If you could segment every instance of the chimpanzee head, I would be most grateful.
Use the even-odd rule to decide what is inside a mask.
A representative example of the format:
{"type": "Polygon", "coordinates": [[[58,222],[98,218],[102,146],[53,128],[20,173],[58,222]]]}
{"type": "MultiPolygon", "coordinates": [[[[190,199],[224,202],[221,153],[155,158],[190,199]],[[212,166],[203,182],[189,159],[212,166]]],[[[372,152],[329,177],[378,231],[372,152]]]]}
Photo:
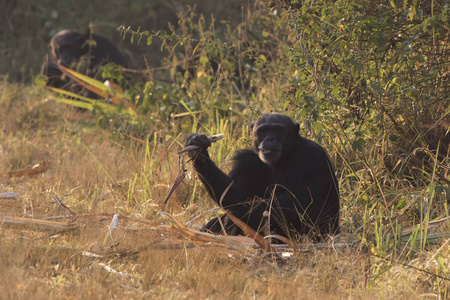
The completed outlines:
{"type": "Polygon", "coordinates": [[[52,55],[57,62],[57,63],[70,68],[71,63],[77,61],[81,56],[88,51],[82,48],[86,38],[82,33],[74,30],[62,30],[55,35],[51,40],[50,44],[52,55]]]}
{"type": "Polygon", "coordinates": [[[92,70],[111,62],[119,65],[126,66],[126,62],[124,57],[113,43],[103,36],[89,32],[84,33],[74,30],[62,30],[55,35],[51,40],[50,44],[52,55],[52,61],[58,64],[67,67],[71,67],[72,64],[82,62],[82,65],[92,70]]]}
{"type": "Polygon", "coordinates": [[[255,152],[263,162],[272,166],[278,163],[299,137],[299,124],[294,122],[287,116],[276,113],[269,113],[260,117],[253,126],[253,148],[255,152]]]}

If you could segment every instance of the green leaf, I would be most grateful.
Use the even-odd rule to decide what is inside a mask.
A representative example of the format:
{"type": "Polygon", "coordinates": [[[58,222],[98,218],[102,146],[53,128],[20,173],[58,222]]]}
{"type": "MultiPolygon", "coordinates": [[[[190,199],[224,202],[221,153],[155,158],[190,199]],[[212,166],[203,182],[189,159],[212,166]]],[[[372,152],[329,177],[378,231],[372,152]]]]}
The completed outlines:
{"type": "Polygon", "coordinates": [[[396,6],[394,0],[389,0],[390,3],[393,8],[396,9],[396,6]]]}
{"type": "Polygon", "coordinates": [[[316,122],[314,125],[315,132],[318,133],[322,131],[324,127],[324,125],[320,122],[316,122]]]}
{"type": "Polygon", "coordinates": [[[332,92],[334,97],[337,98],[339,97],[339,94],[341,89],[339,85],[335,85],[337,86],[334,86],[332,92]]]}
{"type": "Polygon", "coordinates": [[[206,65],[209,61],[208,57],[204,56],[201,56],[199,60],[200,64],[202,65],[206,65]]]}
{"type": "Polygon", "coordinates": [[[410,20],[413,21],[415,16],[416,16],[417,12],[416,8],[413,4],[410,8],[409,17],[410,20]]]}
{"type": "Polygon", "coordinates": [[[397,203],[396,208],[397,209],[401,209],[405,207],[407,203],[405,198],[401,198],[399,202],[397,203]]]}
{"type": "Polygon", "coordinates": [[[303,118],[305,118],[307,113],[306,110],[307,109],[302,108],[304,109],[301,109],[300,113],[300,117],[303,118]]]}
{"type": "Polygon", "coordinates": [[[428,27],[428,23],[429,23],[431,19],[429,18],[425,19],[422,23],[423,28],[423,32],[426,32],[428,27]]]}

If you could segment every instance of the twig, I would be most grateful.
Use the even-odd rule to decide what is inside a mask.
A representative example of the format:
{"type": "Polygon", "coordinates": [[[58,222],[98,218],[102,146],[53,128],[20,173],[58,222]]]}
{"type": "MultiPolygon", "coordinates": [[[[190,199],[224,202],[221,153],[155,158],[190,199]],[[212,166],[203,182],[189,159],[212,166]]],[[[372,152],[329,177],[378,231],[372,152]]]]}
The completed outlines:
{"type": "Polygon", "coordinates": [[[198,219],[204,216],[218,211],[222,210],[224,209],[220,207],[216,207],[212,209],[211,209],[200,214],[196,216],[192,219],[186,223],[187,228],[191,228],[198,219]]]}
{"type": "Polygon", "coordinates": [[[276,252],[276,250],[272,248],[271,244],[266,240],[259,234],[249,226],[238,218],[236,217],[228,211],[226,211],[226,215],[231,219],[231,221],[241,229],[250,237],[266,252],[276,252]]]}
{"type": "Polygon", "coordinates": [[[67,230],[79,228],[71,222],[61,222],[45,220],[40,219],[28,218],[12,216],[5,216],[0,218],[0,223],[8,224],[13,225],[21,225],[27,227],[31,227],[40,228],[46,230],[67,230]]]}
{"type": "Polygon", "coordinates": [[[19,177],[36,175],[47,171],[50,165],[50,163],[46,161],[42,162],[44,163],[39,163],[35,165],[31,168],[22,170],[12,171],[4,173],[0,173],[0,177],[19,177]]]}
{"type": "Polygon", "coordinates": [[[450,278],[445,277],[431,272],[414,266],[404,263],[403,263],[399,261],[389,260],[379,255],[372,253],[371,253],[372,255],[391,263],[397,264],[409,268],[422,272],[435,277],[438,278],[448,281],[450,281],[450,278]]]}
{"type": "Polygon", "coordinates": [[[63,203],[62,202],[56,195],[55,197],[54,195],[53,200],[55,200],[56,204],[58,204],[58,208],[64,212],[71,223],[77,219],[77,214],[75,213],[63,203]]]}
{"type": "MultiPolygon", "coordinates": [[[[179,156],[178,160],[179,170],[179,171],[163,203],[165,205],[168,201],[170,197],[178,186],[184,180],[187,170],[184,166],[188,163],[193,159],[191,158],[185,162],[183,157],[182,154],[189,151],[199,150],[200,148],[201,147],[195,145],[191,145],[184,148],[178,152],[179,156]]],[[[209,136],[208,138],[211,143],[223,139],[224,135],[225,134],[216,134],[218,135],[209,136]]]]}
{"type": "Polygon", "coordinates": [[[181,154],[180,156],[179,154],[179,162],[178,160],[179,167],[179,171],[167,195],[163,204],[165,205],[168,201],[170,197],[178,186],[184,179],[186,175],[187,169],[184,168],[185,164],[184,159],[181,154]]]}
{"type": "Polygon", "coordinates": [[[428,267],[431,262],[442,249],[449,243],[450,239],[447,239],[442,245],[432,256],[428,261],[426,264],[426,267],[427,265],[428,267]]]}
{"type": "Polygon", "coordinates": [[[114,274],[118,275],[123,279],[127,278],[131,278],[133,277],[129,274],[123,272],[117,271],[111,267],[103,263],[97,263],[97,265],[101,267],[108,272],[114,274]]]}

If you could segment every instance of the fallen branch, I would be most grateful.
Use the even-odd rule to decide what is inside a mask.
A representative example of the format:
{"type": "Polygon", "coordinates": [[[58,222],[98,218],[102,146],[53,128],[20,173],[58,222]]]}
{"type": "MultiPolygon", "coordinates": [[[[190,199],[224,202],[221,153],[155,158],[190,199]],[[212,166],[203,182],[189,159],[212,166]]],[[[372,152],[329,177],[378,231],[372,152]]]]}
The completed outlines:
{"type": "Polygon", "coordinates": [[[70,230],[77,229],[78,225],[71,222],[62,222],[39,219],[10,216],[0,217],[0,223],[8,225],[14,225],[19,226],[32,227],[45,230],[70,230]]]}
{"type": "Polygon", "coordinates": [[[50,165],[47,161],[42,162],[44,163],[39,163],[28,169],[19,170],[7,172],[2,174],[0,174],[0,177],[19,177],[36,175],[47,171],[50,165]]]}

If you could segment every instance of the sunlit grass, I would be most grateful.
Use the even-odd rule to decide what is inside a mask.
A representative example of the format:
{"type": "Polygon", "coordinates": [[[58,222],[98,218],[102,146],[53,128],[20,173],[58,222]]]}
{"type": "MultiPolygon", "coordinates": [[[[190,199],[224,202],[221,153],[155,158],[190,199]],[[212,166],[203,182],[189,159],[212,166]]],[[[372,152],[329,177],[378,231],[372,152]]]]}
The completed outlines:
{"type": "MultiPolygon", "coordinates": [[[[435,194],[432,180],[428,190],[409,185],[402,179],[387,173],[378,154],[382,146],[370,144],[363,157],[325,139],[326,147],[337,166],[342,198],[341,217],[342,232],[337,241],[357,241],[354,245],[342,248],[329,247],[296,253],[292,259],[280,263],[267,257],[243,258],[212,247],[196,247],[186,240],[186,246],[175,249],[145,249],[155,240],[152,233],[133,233],[120,230],[112,241],[107,236],[109,221],[88,224],[77,231],[53,235],[30,228],[20,228],[0,223],[0,289],[5,298],[102,298],[107,297],[130,298],[245,298],[279,299],[300,298],[417,298],[423,295],[447,297],[448,281],[403,265],[399,262],[448,278],[449,248],[441,247],[445,239],[440,236],[431,244],[425,244],[426,231],[414,229],[410,236],[401,235],[401,230],[414,224],[425,224],[442,216],[435,208],[445,204],[441,195],[435,194]],[[144,249],[133,254],[96,258],[82,254],[144,249]],[[406,218],[401,221],[397,218],[403,214],[406,218]]],[[[90,114],[53,101],[45,101],[48,93],[38,88],[3,82],[0,94],[1,103],[5,108],[0,113],[0,168],[5,172],[25,168],[44,161],[50,162],[50,169],[45,173],[28,177],[0,177],[0,192],[16,192],[20,197],[15,200],[0,200],[0,212],[35,218],[64,215],[52,201],[56,195],[76,213],[116,213],[142,220],[171,223],[158,212],[168,211],[184,222],[214,206],[189,166],[188,176],[178,188],[167,205],[162,205],[169,188],[178,171],[178,153],[187,132],[201,132],[208,134],[225,133],[225,139],[211,145],[210,155],[220,168],[228,172],[233,152],[250,146],[248,127],[250,122],[234,123],[214,111],[184,116],[193,122],[179,122],[193,125],[180,131],[163,126],[154,126],[145,139],[136,140],[129,136],[98,127],[90,114]]],[[[444,223],[436,232],[447,232],[448,224],[444,223]]],[[[201,225],[207,221],[205,216],[196,222],[201,225]]]]}

